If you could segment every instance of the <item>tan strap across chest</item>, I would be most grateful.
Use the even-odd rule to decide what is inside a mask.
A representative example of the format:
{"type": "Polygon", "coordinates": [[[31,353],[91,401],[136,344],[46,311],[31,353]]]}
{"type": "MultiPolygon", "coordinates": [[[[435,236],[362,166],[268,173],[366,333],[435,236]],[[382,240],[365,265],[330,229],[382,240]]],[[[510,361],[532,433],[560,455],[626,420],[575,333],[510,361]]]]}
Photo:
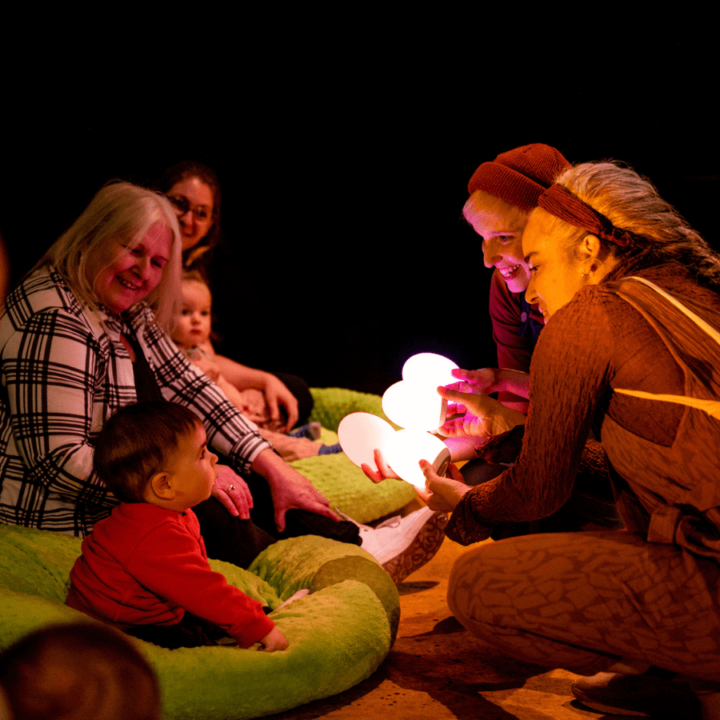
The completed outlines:
{"type": "MultiPolygon", "coordinates": [[[[720,401],[713,399],[704,399],[668,394],[658,394],[635,390],[630,390],[615,388],[614,392],[643,399],[653,400],[676,403],[705,411],[709,415],[720,420],[720,401]]],[[[681,312],[708,335],[720,346],[720,333],[675,298],[648,280],[634,276],[626,279],[639,282],[654,290],[681,312]]]]}

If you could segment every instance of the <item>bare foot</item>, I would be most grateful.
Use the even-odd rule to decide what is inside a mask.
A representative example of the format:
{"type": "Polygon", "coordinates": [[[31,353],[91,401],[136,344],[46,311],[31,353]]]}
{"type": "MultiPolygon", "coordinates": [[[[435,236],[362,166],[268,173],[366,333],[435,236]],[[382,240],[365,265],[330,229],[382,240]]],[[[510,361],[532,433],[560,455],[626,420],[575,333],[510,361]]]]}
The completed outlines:
{"type": "Polygon", "coordinates": [[[295,593],[277,608],[275,609],[277,610],[281,609],[294,601],[306,596],[310,594],[310,589],[301,589],[295,593]]]}

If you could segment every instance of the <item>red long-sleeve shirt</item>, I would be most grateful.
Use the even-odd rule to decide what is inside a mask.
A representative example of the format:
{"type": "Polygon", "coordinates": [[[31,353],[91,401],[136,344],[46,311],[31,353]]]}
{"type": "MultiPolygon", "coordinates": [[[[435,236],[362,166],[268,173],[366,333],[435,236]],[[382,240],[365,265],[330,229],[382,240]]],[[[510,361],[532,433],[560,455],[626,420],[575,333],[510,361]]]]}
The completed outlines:
{"type": "MultiPolygon", "coordinates": [[[[543,326],[544,321],[537,305],[529,305],[523,302],[523,293],[512,293],[499,271],[495,270],[492,277],[489,296],[489,310],[492,323],[493,338],[497,347],[497,368],[510,369],[528,372],[539,329],[543,326]]],[[[498,399],[504,403],[511,403],[514,408],[527,413],[528,402],[524,399],[505,391],[498,393],[498,399]]]]}
{"type": "Polygon", "coordinates": [[[121,628],[139,625],[173,625],[181,620],[186,610],[223,628],[243,647],[249,647],[269,633],[275,625],[264,613],[261,604],[227,583],[223,575],[210,569],[198,521],[191,509],[180,513],[147,503],[124,504],[114,509],[110,517],[97,523],[92,532],[83,542],[82,551],[71,572],[71,587],[67,600],[69,606],[121,628]]]}
{"type": "Polygon", "coordinates": [[[522,297],[524,293],[512,293],[499,271],[495,270],[492,276],[489,297],[489,310],[492,323],[493,338],[497,347],[498,367],[529,372],[533,350],[536,342],[531,331],[521,335],[521,328],[526,323],[533,323],[537,326],[542,326],[544,321],[537,305],[529,305],[529,317],[522,314],[528,311],[523,309],[522,297]]]}

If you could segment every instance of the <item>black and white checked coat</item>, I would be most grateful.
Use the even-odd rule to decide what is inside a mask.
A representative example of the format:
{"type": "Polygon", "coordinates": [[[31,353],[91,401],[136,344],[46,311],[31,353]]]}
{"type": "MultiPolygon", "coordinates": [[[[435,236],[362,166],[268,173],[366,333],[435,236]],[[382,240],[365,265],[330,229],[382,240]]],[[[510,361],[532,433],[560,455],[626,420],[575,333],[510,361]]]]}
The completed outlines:
{"type": "Polygon", "coordinates": [[[54,269],[46,267],[31,275],[9,295],[0,327],[0,522],[64,532],[83,537],[119,503],[92,471],[93,443],[105,421],[120,408],[136,401],[133,365],[119,337],[123,326],[132,328],[165,399],[191,408],[203,420],[209,446],[229,457],[236,471],[246,475],[254,458],[270,445],[257,432],[256,426],[244,418],[213,382],[179,352],[169,337],[155,322],[151,309],[141,302],[119,317],[101,314],[82,306],[54,269]]]}

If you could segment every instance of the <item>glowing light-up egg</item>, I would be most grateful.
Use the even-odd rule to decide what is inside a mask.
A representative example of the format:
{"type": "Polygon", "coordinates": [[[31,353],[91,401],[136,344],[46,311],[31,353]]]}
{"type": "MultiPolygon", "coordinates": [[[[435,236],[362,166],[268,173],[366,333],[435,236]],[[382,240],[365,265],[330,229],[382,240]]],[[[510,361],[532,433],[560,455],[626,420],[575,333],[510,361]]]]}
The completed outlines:
{"type": "Polygon", "coordinates": [[[403,381],[423,381],[435,386],[444,386],[458,381],[451,375],[451,370],[459,367],[451,360],[441,355],[433,353],[420,353],[410,357],[405,363],[402,370],[403,381]]]}
{"type": "Polygon", "coordinates": [[[426,432],[405,429],[396,432],[389,441],[383,453],[392,469],[404,480],[421,489],[425,489],[425,477],[419,466],[419,460],[425,460],[432,464],[438,474],[442,476],[446,471],[450,458],[450,451],[438,438],[426,432]]]}
{"type": "Polygon", "coordinates": [[[438,394],[436,385],[425,382],[409,381],[403,380],[389,387],[384,394],[382,400],[383,410],[391,421],[404,428],[425,431],[434,431],[444,423],[447,409],[447,401],[438,394]]]}
{"type": "Polygon", "coordinates": [[[338,428],[338,439],[347,457],[358,467],[365,464],[375,471],[379,470],[374,459],[374,449],[380,450],[388,464],[400,478],[420,488],[424,488],[425,484],[424,476],[419,466],[419,461],[424,459],[431,463],[440,475],[444,473],[450,459],[450,452],[440,440],[427,432],[405,429],[396,432],[389,423],[378,417],[367,413],[354,413],[344,417],[338,428]]]}
{"type": "Polygon", "coordinates": [[[338,427],[338,439],[343,450],[349,460],[359,467],[364,463],[376,472],[378,469],[374,459],[374,450],[377,449],[384,453],[388,440],[396,433],[391,425],[381,418],[369,413],[360,412],[350,414],[343,418],[338,427]]]}

